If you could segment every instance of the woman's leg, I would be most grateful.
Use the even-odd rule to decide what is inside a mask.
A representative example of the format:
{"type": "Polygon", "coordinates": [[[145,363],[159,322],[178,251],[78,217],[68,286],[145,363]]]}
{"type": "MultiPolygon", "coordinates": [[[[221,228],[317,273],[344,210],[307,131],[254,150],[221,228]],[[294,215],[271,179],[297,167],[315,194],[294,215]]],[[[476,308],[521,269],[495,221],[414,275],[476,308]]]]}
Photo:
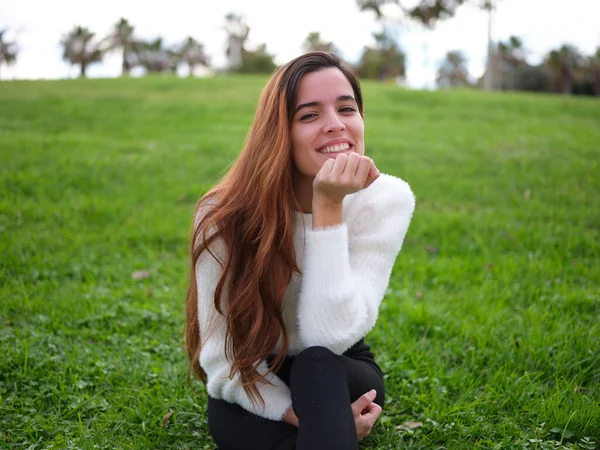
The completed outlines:
{"type": "Polygon", "coordinates": [[[209,430],[219,450],[295,450],[298,431],[296,427],[280,421],[274,421],[257,416],[245,410],[239,405],[229,403],[225,401],[208,397],[208,420],[209,430]]]}
{"type": "Polygon", "coordinates": [[[349,388],[351,402],[355,401],[362,395],[372,389],[377,390],[377,395],[374,402],[384,408],[385,390],[384,380],[382,371],[376,363],[368,345],[361,340],[341,356],[341,361],[347,376],[348,390],[349,388]]]}
{"type": "Polygon", "coordinates": [[[292,364],[289,382],[294,409],[299,418],[300,426],[296,450],[313,449],[358,449],[355,424],[350,404],[372,389],[376,389],[377,393],[375,401],[379,406],[384,407],[385,389],[382,372],[375,362],[369,347],[362,339],[340,357],[322,347],[312,347],[305,350],[295,357],[292,364]]]}
{"type": "Polygon", "coordinates": [[[285,450],[354,449],[358,447],[355,427],[350,404],[363,394],[372,389],[377,389],[376,403],[383,407],[384,390],[383,377],[367,346],[361,341],[339,357],[323,347],[310,347],[294,357],[287,358],[277,374],[291,387],[294,408],[300,420],[300,430],[283,422],[264,419],[248,412],[238,405],[210,398],[208,402],[208,414],[209,430],[220,450],[285,450]]]}
{"type": "Polygon", "coordinates": [[[340,357],[322,347],[311,347],[293,358],[287,359],[282,376],[284,380],[289,377],[293,406],[300,422],[300,429],[282,422],[268,420],[247,412],[241,406],[208,397],[208,422],[210,432],[220,450],[358,450],[356,430],[350,404],[350,393],[345,370],[340,357]]]}
{"type": "Polygon", "coordinates": [[[297,442],[297,450],[328,450],[332,449],[341,450],[358,450],[358,443],[347,381],[347,376],[340,357],[323,347],[310,347],[299,354],[294,358],[290,378],[290,387],[292,395],[292,403],[300,423],[297,442]]]}

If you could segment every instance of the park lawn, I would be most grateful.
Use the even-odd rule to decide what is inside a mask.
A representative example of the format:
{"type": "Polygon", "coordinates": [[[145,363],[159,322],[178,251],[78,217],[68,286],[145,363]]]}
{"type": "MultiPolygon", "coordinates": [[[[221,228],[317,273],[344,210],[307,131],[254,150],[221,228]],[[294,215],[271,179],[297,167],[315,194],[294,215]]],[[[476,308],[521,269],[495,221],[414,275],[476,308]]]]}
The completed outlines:
{"type": "MultiPolygon", "coordinates": [[[[364,82],[367,151],[381,170],[409,181],[418,199],[415,215],[396,263],[376,328],[366,337],[387,377],[386,408],[371,436],[362,443],[362,449],[600,449],[600,103],[597,99],[458,91],[430,92],[407,91],[395,86],[364,82]],[[420,427],[397,429],[405,422],[420,422],[420,427]]],[[[187,237],[195,201],[227,170],[243,143],[265,77],[235,76],[201,79],[149,78],[104,80],[0,82],[0,448],[23,449],[77,448],[162,449],[214,449],[207,431],[204,386],[196,380],[186,383],[187,359],[182,347],[183,309],[188,272],[187,237]]]]}

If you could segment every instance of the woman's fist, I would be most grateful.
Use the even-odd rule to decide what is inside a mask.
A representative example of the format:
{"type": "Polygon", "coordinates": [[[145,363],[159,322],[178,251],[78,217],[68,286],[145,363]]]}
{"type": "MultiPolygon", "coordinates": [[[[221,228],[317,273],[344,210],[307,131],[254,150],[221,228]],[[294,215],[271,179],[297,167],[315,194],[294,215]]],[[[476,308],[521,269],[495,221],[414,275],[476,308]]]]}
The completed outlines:
{"type": "Polygon", "coordinates": [[[341,203],[346,195],[357,192],[368,187],[379,177],[380,173],[371,159],[352,152],[350,155],[340,154],[335,158],[328,159],[317,174],[313,183],[313,187],[314,195],[320,197],[324,200],[328,200],[334,203],[341,203]]]}

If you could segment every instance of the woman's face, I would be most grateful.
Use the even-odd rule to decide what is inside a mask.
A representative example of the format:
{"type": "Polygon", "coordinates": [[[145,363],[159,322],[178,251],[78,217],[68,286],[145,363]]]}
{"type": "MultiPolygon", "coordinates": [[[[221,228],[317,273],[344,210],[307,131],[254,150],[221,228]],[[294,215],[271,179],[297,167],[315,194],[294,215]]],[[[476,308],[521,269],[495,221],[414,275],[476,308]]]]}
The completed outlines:
{"type": "Polygon", "coordinates": [[[298,87],[297,99],[293,114],[291,127],[292,149],[292,157],[295,169],[303,177],[314,178],[328,158],[334,158],[342,153],[349,154],[354,152],[364,156],[364,122],[357,105],[351,85],[342,72],[336,68],[328,68],[323,70],[306,74],[301,80],[298,87]]]}

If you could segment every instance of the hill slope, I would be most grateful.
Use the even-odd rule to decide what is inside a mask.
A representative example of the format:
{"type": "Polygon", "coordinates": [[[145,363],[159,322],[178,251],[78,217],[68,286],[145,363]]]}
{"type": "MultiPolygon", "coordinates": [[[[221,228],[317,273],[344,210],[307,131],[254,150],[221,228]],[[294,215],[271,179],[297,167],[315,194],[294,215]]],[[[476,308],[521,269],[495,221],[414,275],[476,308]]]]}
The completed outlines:
{"type": "MultiPolygon", "coordinates": [[[[417,197],[417,208],[375,330],[367,338],[387,376],[387,405],[376,429],[363,449],[565,448],[597,448],[600,437],[600,213],[600,102],[589,99],[473,92],[416,92],[365,82],[367,150],[381,170],[409,181],[417,197]],[[409,431],[395,429],[405,421],[422,422],[422,427],[409,431]]],[[[184,298],[187,280],[187,237],[194,204],[235,158],[245,138],[264,77],[232,77],[205,79],[158,78],[0,83],[0,355],[0,446],[18,448],[213,448],[207,433],[203,386],[185,384],[186,357],[181,348],[184,298]],[[164,428],[160,422],[169,409],[174,413],[164,428]],[[135,271],[145,271],[138,280],[131,277],[135,271]]]]}

